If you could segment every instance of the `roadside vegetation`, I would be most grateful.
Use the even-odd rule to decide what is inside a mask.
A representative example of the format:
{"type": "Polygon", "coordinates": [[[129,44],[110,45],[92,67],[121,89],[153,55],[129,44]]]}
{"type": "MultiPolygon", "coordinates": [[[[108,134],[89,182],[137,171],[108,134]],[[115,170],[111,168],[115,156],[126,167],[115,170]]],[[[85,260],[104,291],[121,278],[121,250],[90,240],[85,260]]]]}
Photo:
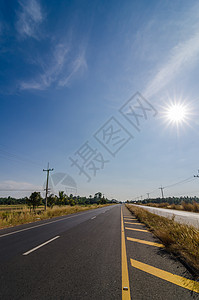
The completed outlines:
{"type": "Polygon", "coordinates": [[[126,204],[126,207],[136,216],[138,220],[146,225],[150,231],[154,233],[162,242],[165,246],[166,250],[178,256],[182,260],[194,269],[199,277],[199,232],[196,228],[175,222],[174,218],[171,220],[151,213],[141,208],[132,205],[126,204]]]}
{"type": "Polygon", "coordinates": [[[98,208],[106,206],[111,204],[90,204],[92,205],[80,206],[82,205],[66,206],[55,206],[52,208],[47,208],[46,212],[43,208],[41,209],[33,210],[31,211],[26,207],[19,211],[7,211],[1,212],[0,210],[0,226],[1,230],[3,228],[10,227],[18,225],[37,221],[41,220],[48,219],[55,217],[62,216],[75,213],[82,211],[98,208]]]}
{"type": "Polygon", "coordinates": [[[45,201],[41,196],[39,192],[35,192],[31,194],[29,198],[20,199],[20,204],[16,204],[15,199],[9,197],[4,199],[5,204],[0,206],[0,229],[4,228],[37,221],[70,214],[82,211],[98,208],[112,204],[118,202],[114,201],[111,201],[103,197],[101,192],[97,192],[94,196],[90,195],[89,198],[77,196],[72,195],[68,196],[62,191],[60,191],[58,196],[52,194],[48,196],[47,203],[47,211],[44,207],[45,201]],[[7,204],[9,200],[10,205],[7,204]]]}
{"type": "MultiPolygon", "coordinates": [[[[186,196],[187,197],[173,197],[161,198],[157,198],[145,199],[141,201],[137,201],[136,204],[146,205],[148,206],[160,208],[173,209],[187,211],[199,213],[199,198],[195,196],[194,197],[190,197],[186,196]]],[[[133,201],[128,201],[127,199],[127,203],[136,203],[133,201]]]]}
{"type": "Polygon", "coordinates": [[[173,209],[186,211],[195,212],[199,213],[199,203],[194,202],[192,203],[187,203],[183,201],[181,204],[170,204],[166,202],[160,203],[152,203],[142,204],[144,205],[152,207],[162,208],[169,209],[173,209]]]}

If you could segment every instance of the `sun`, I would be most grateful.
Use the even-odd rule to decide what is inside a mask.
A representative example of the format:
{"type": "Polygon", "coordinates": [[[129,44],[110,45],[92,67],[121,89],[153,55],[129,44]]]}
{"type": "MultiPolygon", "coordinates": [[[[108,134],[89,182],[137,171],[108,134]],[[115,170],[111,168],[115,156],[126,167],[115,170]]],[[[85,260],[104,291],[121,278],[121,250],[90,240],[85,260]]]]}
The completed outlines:
{"type": "Polygon", "coordinates": [[[188,112],[185,106],[186,105],[180,104],[172,104],[167,108],[166,115],[167,119],[172,123],[181,123],[185,122],[187,118],[188,112]]]}
{"type": "Polygon", "coordinates": [[[191,122],[192,118],[195,116],[193,104],[191,101],[186,98],[178,96],[178,97],[174,96],[172,97],[168,97],[163,103],[160,107],[160,117],[168,129],[169,126],[173,129],[177,129],[178,134],[181,130],[185,130],[186,127],[192,127],[191,122]]]}

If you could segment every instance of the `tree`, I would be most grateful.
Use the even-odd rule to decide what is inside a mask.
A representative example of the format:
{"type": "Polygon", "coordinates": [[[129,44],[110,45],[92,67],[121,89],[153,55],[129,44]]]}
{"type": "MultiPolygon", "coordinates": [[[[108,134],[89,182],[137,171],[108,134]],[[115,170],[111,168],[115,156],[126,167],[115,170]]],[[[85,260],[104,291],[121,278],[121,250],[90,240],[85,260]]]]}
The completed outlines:
{"type": "Polygon", "coordinates": [[[75,206],[76,203],[75,203],[74,199],[69,199],[69,202],[70,206],[75,206]]]}
{"type": "Polygon", "coordinates": [[[102,193],[101,192],[97,192],[94,196],[94,198],[101,199],[102,197],[102,193]]]}
{"type": "Polygon", "coordinates": [[[47,206],[51,208],[55,205],[57,198],[57,197],[52,194],[50,194],[47,201],[47,206]]]}
{"type": "Polygon", "coordinates": [[[66,196],[64,193],[64,191],[59,191],[59,196],[57,200],[59,206],[64,205],[65,204],[66,196]]]}
{"type": "Polygon", "coordinates": [[[98,200],[98,204],[106,204],[107,203],[107,199],[103,198],[102,198],[98,200]]]}
{"type": "Polygon", "coordinates": [[[40,194],[40,192],[33,192],[30,196],[27,202],[28,206],[33,207],[33,210],[35,210],[35,208],[42,204],[42,198],[40,194]]]}

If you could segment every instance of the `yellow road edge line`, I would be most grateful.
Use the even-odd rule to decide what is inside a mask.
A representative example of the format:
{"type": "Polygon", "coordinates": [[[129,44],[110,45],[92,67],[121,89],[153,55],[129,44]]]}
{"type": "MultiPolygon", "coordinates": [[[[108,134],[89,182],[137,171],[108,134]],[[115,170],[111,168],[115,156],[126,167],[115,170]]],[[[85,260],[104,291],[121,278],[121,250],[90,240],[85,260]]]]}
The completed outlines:
{"type": "Polygon", "coordinates": [[[122,300],[131,300],[130,292],[129,279],[128,271],[127,258],[126,251],[125,236],[123,220],[122,206],[121,208],[121,247],[122,271],[122,300]]]}
{"type": "Polygon", "coordinates": [[[163,244],[152,242],[144,240],[137,239],[129,237],[127,237],[127,240],[140,243],[143,244],[144,244],[152,246],[161,247],[163,248],[165,246],[163,244]]]}
{"type": "Polygon", "coordinates": [[[194,281],[177,275],[171,273],[154,267],[140,262],[132,259],[130,259],[132,267],[136,268],[150,274],[155,276],[172,283],[179,286],[197,293],[199,293],[199,282],[194,281]]]}
{"type": "Polygon", "coordinates": [[[125,227],[125,229],[130,230],[144,232],[148,232],[149,234],[149,231],[148,230],[138,229],[125,227]]]}
{"type": "Polygon", "coordinates": [[[145,225],[141,223],[131,222],[123,222],[126,224],[141,225],[143,226],[145,225]]]}

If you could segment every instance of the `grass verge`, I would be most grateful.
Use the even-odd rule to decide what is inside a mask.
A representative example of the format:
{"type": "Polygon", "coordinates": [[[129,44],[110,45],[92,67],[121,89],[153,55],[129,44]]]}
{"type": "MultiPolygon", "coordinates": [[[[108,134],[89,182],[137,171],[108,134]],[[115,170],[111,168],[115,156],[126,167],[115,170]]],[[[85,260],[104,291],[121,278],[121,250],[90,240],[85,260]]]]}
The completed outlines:
{"type": "Polygon", "coordinates": [[[10,227],[27,223],[29,223],[41,220],[48,219],[55,217],[62,216],[92,209],[104,207],[109,205],[111,204],[106,204],[102,205],[92,204],[94,205],[82,206],[78,205],[72,206],[61,206],[63,207],[56,206],[52,208],[47,208],[47,210],[46,211],[42,210],[31,211],[27,208],[23,208],[22,210],[18,211],[6,211],[0,212],[0,229],[10,227]]]}
{"type": "Polygon", "coordinates": [[[171,220],[151,213],[141,208],[126,204],[126,207],[136,216],[138,220],[144,223],[149,229],[151,231],[160,239],[165,246],[166,250],[176,255],[189,266],[193,269],[195,273],[199,276],[199,231],[194,227],[178,223],[174,221],[174,219],[171,220]]]}
{"type": "Polygon", "coordinates": [[[187,211],[199,213],[199,203],[193,202],[195,203],[187,203],[183,201],[182,202],[181,204],[170,204],[166,202],[160,203],[148,203],[143,205],[147,206],[160,208],[173,209],[187,211]]]}

